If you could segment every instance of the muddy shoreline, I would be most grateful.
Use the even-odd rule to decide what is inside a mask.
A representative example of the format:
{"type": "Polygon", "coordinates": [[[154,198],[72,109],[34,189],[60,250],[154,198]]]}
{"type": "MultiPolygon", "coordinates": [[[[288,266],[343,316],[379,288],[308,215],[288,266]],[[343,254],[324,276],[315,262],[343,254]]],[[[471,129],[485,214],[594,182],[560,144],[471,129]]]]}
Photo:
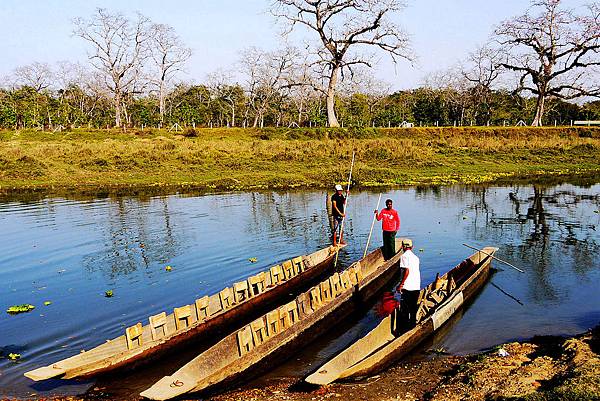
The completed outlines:
{"type": "MultiPolygon", "coordinates": [[[[600,400],[600,324],[595,328],[575,337],[538,336],[526,341],[501,344],[485,352],[465,356],[445,355],[442,350],[429,350],[426,359],[400,362],[377,375],[348,382],[336,383],[323,387],[308,385],[298,378],[283,377],[254,382],[235,389],[212,395],[194,395],[182,398],[186,400],[231,401],[316,401],[332,399],[370,401],[401,400],[515,400],[600,400]]],[[[29,399],[60,401],[71,401],[140,400],[137,395],[126,396],[112,392],[111,388],[98,386],[79,396],[29,399]]],[[[6,400],[15,401],[22,399],[12,398],[6,400]]]]}

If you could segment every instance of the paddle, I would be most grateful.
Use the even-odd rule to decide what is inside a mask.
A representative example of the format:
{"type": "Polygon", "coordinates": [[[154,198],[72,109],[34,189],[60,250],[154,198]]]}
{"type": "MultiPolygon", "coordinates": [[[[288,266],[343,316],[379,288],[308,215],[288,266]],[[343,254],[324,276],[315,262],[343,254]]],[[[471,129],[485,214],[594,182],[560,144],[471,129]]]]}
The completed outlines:
{"type": "MultiPolygon", "coordinates": [[[[345,217],[347,214],[348,201],[349,197],[349,191],[351,183],[353,168],[354,163],[355,159],[355,153],[353,150],[351,166],[349,176],[346,194],[346,199],[344,207],[344,216],[341,223],[340,230],[340,243],[343,239],[343,234],[344,224],[346,219],[345,217]]],[[[334,264],[334,270],[337,266],[337,265],[339,254],[339,246],[336,250],[336,256],[334,264]]]]}
{"type": "Polygon", "coordinates": [[[525,273],[525,271],[520,269],[513,265],[508,262],[507,262],[479,249],[464,243],[462,245],[472,249],[480,252],[488,256],[490,256],[497,261],[505,264],[522,273],[525,273]]]}
{"type": "MultiPolygon", "coordinates": [[[[370,242],[370,241],[374,227],[374,226],[376,219],[376,215],[374,215],[373,218],[369,234],[365,249],[364,251],[363,258],[365,258],[367,253],[370,242]]],[[[380,201],[381,201],[382,194],[379,194],[376,210],[379,210],[380,201]]]]}

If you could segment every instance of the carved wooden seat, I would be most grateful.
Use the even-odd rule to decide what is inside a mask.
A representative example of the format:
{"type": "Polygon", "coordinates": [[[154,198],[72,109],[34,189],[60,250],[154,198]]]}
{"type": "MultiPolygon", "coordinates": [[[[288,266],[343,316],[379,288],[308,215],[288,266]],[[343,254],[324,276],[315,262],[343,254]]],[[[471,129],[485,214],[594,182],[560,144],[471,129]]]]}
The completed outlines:
{"type": "Polygon", "coordinates": [[[185,306],[174,308],[174,314],[176,327],[177,331],[187,327],[191,324],[192,310],[191,305],[185,305],[185,306]]]}
{"type": "Polygon", "coordinates": [[[266,285],[266,272],[262,272],[258,274],[249,278],[248,280],[250,295],[255,296],[265,291],[266,285]]]}
{"type": "Polygon", "coordinates": [[[209,296],[205,296],[203,297],[195,300],[195,304],[196,310],[197,321],[201,322],[205,320],[208,316],[209,300],[209,296]]]}
{"type": "Polygon", "coordinates": [[[282,330],[286,330],[294,324],[299,320],[298,309],[297,305],[295,301],[291,301],[291,302],[287,304],[282,306],[278,309],[280,315],[279,315],[281,327],[282,330]]]}
{"type": "Polygon", "coordinates": [[[125,333],[127,348],[130,350],[135,347],[140,347],[143,343],[142,337],[143,329],[141,322],[136,324],[136,325],[126,328],[125,333]]]}
{"type": "Polygon", "coordinates": [[[254,345],[257,346],[261,344],[266,341],[268,337],[267,328],[264,317],[262,317],[250,323],[250,327],[251,327],[254,345]]]}
{"type": "Polygon", "coordinates": [[[279,314],[279,310],[275,310],[270,312],[266,314],[267,326],[267,336],[270,337],[280,332],[281,330],[280,325],[279,314]]]}
{"type": "Polygon", "coordinates": [[[249,286],[247,281],[244,281],[235,283],[234,282],[233,289],[235,303],[239,303],[249,298],[249,286]]]}
{"type": "Polygon", "coordinates": [[[317,287],[313,287],[310,291],[310,304],[313,311],[315,311],[321,307],[323,303],[322,300],[321,295],[321,291],[320,286],[315,286],[317,287]]]}
{"type": "Polygon", "coordinates": [[[286,280],[289,280],[297,275],[291,260],[287,260],[289,261],[285,261],[282,265],[284,275],[286,280]]]}
{"type": "Polygon", "coordinates": [[[340,275],[336,272],[329,278],[329,282],[331,290],[331,294],[332,298],[334,298],[342,292],[342,287],[340,281],[340,275]]]}
{"type": "Polygon", "coordinates": [[[252,332],[251,326],[246,326],[239,331],[238,331],[237,335],[239,355],[242,356],[251,351],[254,347],[252,332]]]}
{"type": "Polygon", "coordinates": [[[166,322],[167,324],[166,316],[167,316],[165,312],[163,312],[149,317],[149,325],[150,327],[152,340],[156,340],[167,335],[167,329],[166,322]]]}
{"type": "Polygon", "coordinates": [[[312,309],[310,305],[310,297],[308,293],[302,293],[296,298],[296,302],[298,306],[298,309],[300,318],[304,318],[303,317],[311,314],[314,312],[312,309]]]}
{"type": "Polygon", "coordinates": [[[322,303],[326,303],[332,300],[333,297],[330,283],[330,279],[320,283],[321,295],[321,299],[322,303]]]}
{"type": "Polygon", "coordinates": [[[272,285],[276,285],[280,282],[285,280],[282,269],[280,265],[275,265],[270,268],[271,284],[272,285]]]}
{"type": "Polygon", "coordinates": [[[298,274],[302,273],[306,270],[303,258],[301,256],[293,259],[292,260],[296,274],[298,274]]]}
{"type": "Polygon", "coordinates": [[[225,310],[230,308],[234,305],[234,300],[232,294],[231,288],[227,287],[226,288],[219,292],[219,296],[221,304],[222,309],[225,310]]]}

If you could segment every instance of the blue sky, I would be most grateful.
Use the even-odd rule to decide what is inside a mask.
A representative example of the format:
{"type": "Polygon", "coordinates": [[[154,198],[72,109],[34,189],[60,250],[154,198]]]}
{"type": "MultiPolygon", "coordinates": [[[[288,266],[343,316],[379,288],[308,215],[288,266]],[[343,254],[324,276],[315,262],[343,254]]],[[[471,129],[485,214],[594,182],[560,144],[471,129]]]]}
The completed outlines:
{"type": "MultiPolygon", "coordinates": [[[[16,67],[36,61],[52,64],[61,60],[85,62],[87,46],[81,39],[72,36],[72,18],[89,17],[97,6],[132,16],[137,10],[154,21],[173,26],[186,44],[195,51],[187,67],[186,81],[202,82],[207,74],[218,69],[233,69],[242,49],[252,46],[268,49],[276,48],[281,40],[280,29],[267,11],[271,0],[183,0],[170,2],[154,0],[0,0],[0,26],[2,30],[0,76],[8,74],[16,67]]],[[[507,18],[523,13],[530,4],[528,0],[407,0],[408,7],[394,18],[410,35],[419,61],[413,66],[404,61],[395,66],[388,58],[383,57],[373,71],[377,77],[389,83],[395,89],[416,87],[427,73],[451,66],[488,38],[495,25],[507,18]]],[[[565,6],[574,7],[584,4],[583,0],[564,0],[565,6]]]]}

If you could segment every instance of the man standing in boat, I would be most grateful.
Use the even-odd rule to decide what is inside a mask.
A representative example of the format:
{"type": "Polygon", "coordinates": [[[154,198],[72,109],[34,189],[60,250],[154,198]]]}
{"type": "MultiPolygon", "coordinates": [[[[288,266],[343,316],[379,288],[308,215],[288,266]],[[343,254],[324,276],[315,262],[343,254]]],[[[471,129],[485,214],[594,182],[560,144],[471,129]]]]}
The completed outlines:
{"type": "Polygon", "coordinates": [[[396,210],[392,208],[393,203],[391,199],[387,199],[385,203],[387,207],[379,212],[376,210],[374,211],[378,221],[382,221],[383,239],[383,255],[385,260],[387,260],[394,256],[396,252],[395,247],[395,236],[400,227],[400,219],[396,210]]]}
{"type": "Polygon", "coordinates": [[[402,281],[397,287],[397,291],[401,293],[402,300],[401,307],[404,315],[407,319],[411,327],[415,327],[416,323],[417,303],[420,290],[421,281],[420,274],[420,260],[412,251],[413,246],[411,239],[403,239],[402,246],[404,252],[400,259],[399,266],[404,269],[404,273],[402,281]]]}
{"type": "Polygon", "coordinates": [[[335,185],[335,193],[331,197],[331,214],[333,218],[333,246],[337,246],[338,242],[342,245],[345,244],[344,239],[344,234],[342,231],[342,222],[346,216],[345,212],[346,204],[346,198],[348,195],[347,191],[345,197],[343,193],[344,190],[340,184],[335,185]]]}

